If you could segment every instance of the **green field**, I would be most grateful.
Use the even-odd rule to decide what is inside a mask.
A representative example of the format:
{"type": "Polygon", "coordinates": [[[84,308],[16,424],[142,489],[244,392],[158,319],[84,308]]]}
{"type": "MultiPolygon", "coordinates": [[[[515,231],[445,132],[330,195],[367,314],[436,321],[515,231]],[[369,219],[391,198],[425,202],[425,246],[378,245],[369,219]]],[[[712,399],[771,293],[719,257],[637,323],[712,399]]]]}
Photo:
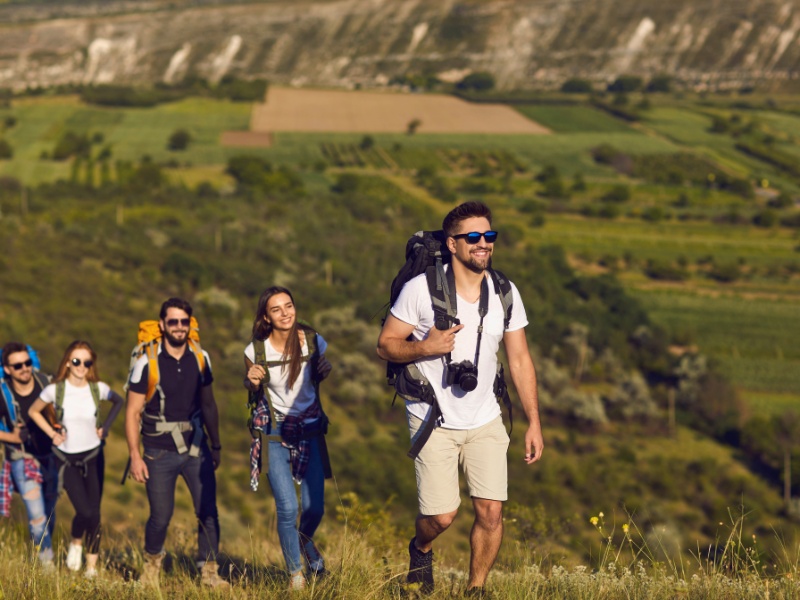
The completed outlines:
{"type": "Polygon", "coordinates": [[[556,133],[564,134],[581,133],[617,133],[634,131],[627,124],[596,108],[585,106],[526,105],[517,107],[518,111],[525,116],[547,127],[556,133]]]}
{"type": "MultiPolygon", "coordinates": [[[[702,343],[702,350],[721,363],[724,371],[737,384],[748,391],[759,392],[785,392],[793,394],[795,403],[800,395],[800,346],[797,342],[797,333],[800,329],[800,296],[777,299],[748,299],[738,295],[722,296],[700,295],[688,290],[638,290],[634,293],[643,302],[654,321],[676,331],[689,333],[702,343]]],[[[758,395],[759,406],[766,404],[770,396],[758,395]]],[[[782,400],[781,405],[789,404],[789,400],[782,400]]]]}

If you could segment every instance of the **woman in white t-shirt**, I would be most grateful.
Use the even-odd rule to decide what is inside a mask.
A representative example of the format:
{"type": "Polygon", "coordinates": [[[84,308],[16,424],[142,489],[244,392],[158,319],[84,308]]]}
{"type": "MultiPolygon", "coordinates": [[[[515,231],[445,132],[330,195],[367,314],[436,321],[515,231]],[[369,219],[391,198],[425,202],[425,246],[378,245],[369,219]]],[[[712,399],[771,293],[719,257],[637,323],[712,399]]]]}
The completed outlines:
{"type": "Polygon", "coordinates": [[[29,415],[53,441],[54,452],[62,461],[63,484],[76,513],[72,522],[70,543],[66,564],[71,571],[80,571],[84,537],[86,541],[86,577],[95,577],[101,535],[100,512],[104,473],[103,441],[123,404],[123,398],[99,379],[96,364],[97,355],[87,342],[78,340],[71,343],[66,350],[52,383],[45,388],[29,410],[29,415]],[[99,402],[108,399],[113,405],[102,425],[99,424],[99,402]],[[46,409],[55,415],[55,423],[51,423],[42,413],[46,409]]]}
{"type": "Polygon", "coordinates": [[[278,535],[290,575],[290,589],[302,589],[306,583],[302,570],[302,556],[306,559],[310,576],[322,576],[325,572],[324,562],[312,539],[324,513],[324,479],[331,476],[324,436],[328,421],[320,405],[317,386],[331,372],[331,366],[325,357],[327,342],[308,325],[298,322],[293,297],[288,289],[274,285],[261,294],[253,326],[253,341],[245,348],[245,385],[254,395],[257,405],[253,415],[251,455],[251,488],[256,491],[260,471],[261,433],[266,434],[268,442],[268,478],[275,498],[278,535]],[[297,521],[299,507],[295,483],[300,485],[302,508],[299,527],[297,521]]]}

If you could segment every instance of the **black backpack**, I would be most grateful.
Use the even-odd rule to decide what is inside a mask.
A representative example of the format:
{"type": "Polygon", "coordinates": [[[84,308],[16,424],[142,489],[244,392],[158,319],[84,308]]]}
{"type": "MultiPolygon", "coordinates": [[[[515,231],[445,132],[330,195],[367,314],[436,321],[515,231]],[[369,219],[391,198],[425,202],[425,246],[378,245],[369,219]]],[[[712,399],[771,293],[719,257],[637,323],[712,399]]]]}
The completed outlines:
{"type": "MultiPolygon", "coordinates": [[[[390,298],[383,321],[387,318],[389,311],[396,301],[406,282],[421,274],[425,273],[434,312],[435,326],[439,329],[448,329],[454,325],[456,317],[455,288],[448,285],[444,265],[451,262],[451,254],[446,245],[447,236],[443,230],[431,231],[418,231],[407,241],[405,254],[406,260],[391,284],[390,298]]],[[[426,422],[408,454],[411,458],[415,458],[437,424],[441,423],[442,415],[432,390],[425,379],[413,363],[397,363],[389,361],[387,365],[387,384],[395,388],[396,395],[408,400],[422,401],[432,405],[433,413],[426,422]]],[[[510,281],[502,274],[490,266],[489,270],[504,310],[504,328],[508,328],[513,308],[513,299],[510,281]]],[[[498,399],[502,399],[509,412],[509,420],[513,423],[510,401],[505,384],[502,364],[499,362],[494,392],[498,399]]]]}

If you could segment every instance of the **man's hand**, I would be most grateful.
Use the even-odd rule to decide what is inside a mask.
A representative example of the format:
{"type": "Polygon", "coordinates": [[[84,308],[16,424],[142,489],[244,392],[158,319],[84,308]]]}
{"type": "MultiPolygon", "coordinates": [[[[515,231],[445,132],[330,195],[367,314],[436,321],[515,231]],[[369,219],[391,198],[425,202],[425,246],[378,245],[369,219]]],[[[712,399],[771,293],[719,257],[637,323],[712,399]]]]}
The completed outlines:
{"type": "Polygon", "coordinates": [[[212,462],[215,470],[218,468],[221,462],[221,447],[215,448],[212,447],[210,451],[211,452],[212,462]]]}
{"type": "Polygon", "coordinates": [[[444,330],[440,330],[434,327],[430,330],[426,339],[422,342],[425,347],[425,353],[430,356],[444,355],[453,351],[455,344],[456,333],[465,327],[462,323],[451,328],[444,330]]]}
{"type": "Polygon", "coordinates": [[[148,469],[144,461],[141,457],[131,457],[130,472],[131,477],[136,481],[140,483],[145,483],[149,478],[149,474],[148,469]]]}
{"type": "Polygon", "coordinates": [[[537,461],[541,458],[544,444],[540,425],[538,424],[531,424],[526,431],[525,438],[525,457],[524,459],[527,464],[531,464],[537,461]]]}
{"type": "Polygon", "coordinates": [[[28,428],[24,425],[18,427],[15,427],[14,432],[19,436],[20,443],[25,444],[29,438],[30,434],[28,428]]]}

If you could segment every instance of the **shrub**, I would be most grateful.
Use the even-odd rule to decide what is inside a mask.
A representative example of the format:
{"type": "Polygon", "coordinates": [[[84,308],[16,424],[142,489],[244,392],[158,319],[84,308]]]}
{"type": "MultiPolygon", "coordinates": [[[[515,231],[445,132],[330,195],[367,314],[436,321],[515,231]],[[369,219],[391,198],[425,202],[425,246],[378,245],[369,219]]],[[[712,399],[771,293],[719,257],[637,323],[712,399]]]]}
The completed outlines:
{"type": "Polygon", "coordinates": [[[729,283],[737,280],[741,275],[739,265],[732,262],[719,265],[714,265],[709,272],[709,277],[717,281],[724,283],[729,283]]]}
{"type": "Polygon", "coordinates": [[[565,93],[591,93],[593,89],[591,82],[587,80],[578,78],[571,78],[564,82],[561,87],[561,91],[565,93]]]}
{"type": "Polygon", "coordinates": [[[593,158],[597,163],[611,165],[616,157],[623,153],[621,152],[611,145],[607,143],[603,143],[590,151],[593,158]]]}
{"type": "Polygon", "coordinates": [[[333,191],[342,194],[348,194],[357,191],[361,184],[361,179],[358,175],[351,173],[343,173],[339,175],[336,184],[332,187],[333,191]]]}
{"type": "Polygon", "coordinates": [[[767,228],[773,227],[778,224],[779,219],[777,214],[774,210],[766,209],[753,216],[753,223],[757,226],[767,228]]]}
{"type": "Polygon", "coordinates": [[[495,79],[491,73],[481,71],[469,74],[456,84],[456,87],[461,90],[487,91],[493,89],[495,86],[495,79]]]}
{"type": "Polygon", "coordinates": [[[608,92],[617,92],[628,93],[637,91],[642,88],[643,82],[641,77],[629,75],[624,75],[618,77],[614,82],[607,87],[608,92]]]}
{"type": "Polygon", "coordinates": [[[784,191],[772,198],[767,202],[767,206],[771,208],[781,209],[790,207],[794,205],[794,200],[791,194],[784,191]]]}
{"type": "Polygon", "coordinates": [[[7,129],[13,128],[17,123],[17,118],[14,116],[7,116],[4,120],[4,127],[7,129]]]}
{"type": "Polygon", "coordinates": [[[730,130],[730,125],[728,121],[722,117],[715,115],[712,119],[712,123],[709,129],[709,132],[714,133],[726,133],[730,130]]]}
{"type": "Polygon", "coordinates": [[[187,148],[192,139],[191,133],[184,129],[176,129],[170,136],[167,144],[167,148],[172,151],[181,151],[187,148]]]}
{"type": "Polygon", "coordinates": [[[662,260],[649,259],[644,271],[646,275],[652,279],[666,281],[685,281],[689,276],[688,272],[684,269],[662,260]]]}
{"type": "Polygon", "coordinates": [[[605,204],[597,211],[597,215],[602,218],[613,219],[619,216],[620,212],[619,207],[613,204],[605,204]]]}
{"type": "Polygon", "coordinates": [[[604,202],[622,203],[630,200],[631,196],[630,188],[625,185],[616,185],[603,195],[600,199],[604,202]]]}
{"type": "Polygon", "coordinates": [[[360,142],[359,147],[363,150],[367,150],[371,149],[374,145],[374,138],[369,135],[365,135],[360,142]]]}
{"type": "Polygon", "coordinates": [[[653,77],[648,83],[646,89],[647,92],[654,92],[667,93],[671,91],[673,78],[670,75],[662,74],[653,77]]]}
{"type": "Polygon", "coordinates": [[[667,216],[663,208],[659,206],[653,206],[645,209],[641,216],[643,220],[650,222],[658,222],[662,220],[667,216]]]}
{"type": "Polygon", "coordinates": [[[7,140],[0,138],[0,160],[4,160],[13,158],[13,149],[7,140]]]}
{"type": "Polygon", "coordinates": [[[86,134],[80,134],[70,131],[66,131],[58,141],[51,155],[53,160],[61,161],[73,156],[88,157],[91,149],[91,143],[86,134]]]}

